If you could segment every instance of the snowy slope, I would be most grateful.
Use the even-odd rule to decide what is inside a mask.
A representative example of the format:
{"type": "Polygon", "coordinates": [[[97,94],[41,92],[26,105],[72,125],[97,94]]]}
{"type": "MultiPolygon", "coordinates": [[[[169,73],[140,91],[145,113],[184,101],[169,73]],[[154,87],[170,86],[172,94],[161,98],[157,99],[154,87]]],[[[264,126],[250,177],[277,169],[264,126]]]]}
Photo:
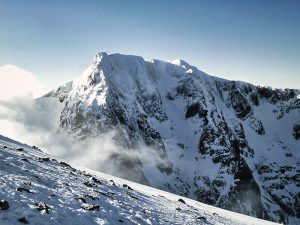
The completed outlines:
{"type": "Polygon", "coordinates": [[[106,172],[178,194],[212,205],[253,216],[279,222],[294,224],[300,224],[300,156],[299,152],[300,140],[300,107],[299,90],[291,89],[275,89],[257,86],[239,81],[230,81],[210,76],[181,60],[166,62],[159,60],[146,61],[142,57],[114,54],[99,53],[95,57],[92,64],[80,77],[48,94],[44,98],[58,98],[57,108],[63,108],[55,118],[59,118],[57,130],[61,133],[67,134],[79,140],[95,137],[100,137],[110,131],[115,131],[114,141],[121,147],[119,152],[113,154],[106,164],[113,164],[116,170],[106,172]],[[133,152],[137,157],[131,158],[133,152]]]}
{"type": "Polygon", "coordinates": [[[59,159],[46,154],[35,148],[30,147],[0,136],[0,225],[25,224],[70,224],[75,225],[80,224],[228,224],[232,225],[243,224],[276,224],[220,209],[162,191],[77,166],[68,164],[59,159]],[[8,208],[4,206],[5,200],[8,204],[8,208]],[[179,199],[185,201],[180,203],[179,199]]]}

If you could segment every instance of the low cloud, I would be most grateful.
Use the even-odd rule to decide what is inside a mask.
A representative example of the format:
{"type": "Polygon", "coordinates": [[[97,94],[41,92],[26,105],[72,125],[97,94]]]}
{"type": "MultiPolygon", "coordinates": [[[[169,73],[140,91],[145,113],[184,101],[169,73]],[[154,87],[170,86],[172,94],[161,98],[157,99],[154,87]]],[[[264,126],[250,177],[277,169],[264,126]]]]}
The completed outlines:
{"type": "Polygon", "coordinates": [[[108,132],[95,137],[90,137],[83,140],[78,140],[66,135],[62,132],[58,132],[59,124],[59,118],[61,110],[58,106],[56,98],[51,98],[33,99],[43,93],[43,87],[31,73],[12,65],[0,66],[0,134],[24,143],[37,146],[47,153],[57,156],[67,161],[90,168],[126,178],[129,174],[127,170],[117,168],[116,161],[121,160],[136,162],[142,160],[144,171],[154,173],[153,168],[156,168],[157,163],[164,164],[164,160],[160,158],[155,150],[141,143],[136,149],[125,149],[115,143],[114,138],[117,132],[113,131],[108,132]]]}
{"type": "MultiPolygon", "coordinates": [[[[56,120],[46,107],[44,101],[35,100],[29,95],[22,97],[16,97],[8,101],[0,100],[0,134],[24,143],[37,146],[43,150],[43,151],[61,158],[67,161],[96,170],[136,181],[147,183],[143,178],[142,171],[137,172],[141,174],[130,174],[129,170],[117,168],[118,160],[127,160],[133,162],[142,160],[144,171],[147,171],[147,175],[155,173],[157,164],[165,164],[164,160],[160,158],[155,150],[142,144],[136,149],[125,149],[114,142],[115,131],[111,131],[100,135],[96,137],[92,137],[81,140],[77,140],[58,131],[58,122],[59,116],[56,115],[56,120]],[[118,158],[112,158],[113,155],[118,158]]],[[[51,98],[45,98],[44,100],[51,100],[51,98]]],[[[53,98],[52,101],[59,101],[53,98]]]]}
{"type": "Polygon", "coordinates": [[[0,67],[0,99],[2,100],[6,100],[11,99],[17,96],[32,95],[33,97],[37,97],[41,96],[44,92],[44,88],[42,84],[37,80],[35,76],[31,73],[14,65],[5,65],[0,67]]]}
{"type": "Polygon", "coordinates": [[[89,165],[89,168],[95,169],[106,160],[109,156],[111,154],[119,148],[112,141],[114,134],[113,130],[96,138],[90,138],[80,141],[65,135],[58,132],[58,123],[53,122],[53,116],[44,108],[40,101],[34,99],[29,95],[22,97],[15,97],[8,101],[0,100],[0,132],[1,134],[25,143],[38,146],[46,152],[85,166],[89,165]]]}

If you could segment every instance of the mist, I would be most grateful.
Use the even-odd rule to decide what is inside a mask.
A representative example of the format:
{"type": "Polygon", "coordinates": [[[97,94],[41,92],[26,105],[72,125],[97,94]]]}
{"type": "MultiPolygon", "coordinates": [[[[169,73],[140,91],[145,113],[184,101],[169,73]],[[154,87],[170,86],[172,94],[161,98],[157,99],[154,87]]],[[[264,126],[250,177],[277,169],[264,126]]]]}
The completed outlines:
{"type": "Polygon", "coordinates": [[[125,178],[129,176],[128,172],[116,167],[114,160],[123,159],[133,162],[140,161],[142,158],[144,169],[152,172],[156,167],[157,163],[162,164],[166,164],[165,160],[160,158],[154,149],[141,143],[136,149],[125,149],[115,143],[114,138],[116,131],[112,130],[95,137],[89,137],[82,140],[78,140],[59,131],[59,117],[61,109],[57,109],[58,113],[51,114],[47,107],[53,107],[50,101],[59,101],[55,98],[33,99],[32,95],[24,95],[24,96],[15,97],[10,100],[0,100],[0,134],[32,146],[38,146],[42,151],[60,158],[68,162],[73,163],[95,170],[107,173],[125,178]],[[112,155],[117,155],[117,158],[112,159],[112,155]]]}

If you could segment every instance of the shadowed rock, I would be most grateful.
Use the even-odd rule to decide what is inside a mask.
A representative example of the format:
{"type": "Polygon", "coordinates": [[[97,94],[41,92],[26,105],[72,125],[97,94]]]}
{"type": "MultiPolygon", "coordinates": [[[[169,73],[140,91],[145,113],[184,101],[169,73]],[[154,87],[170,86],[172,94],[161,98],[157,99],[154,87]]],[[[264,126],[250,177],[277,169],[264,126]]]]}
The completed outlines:
{"type": "Polygon", "coordinates": [[[5,210],[9,209],[9,203],[5,200],[0,200],[0,210],[5,210]]]}
{"type": "Polygon", "coordinates": [[[84,204],[80,207],[83,209],[89,211],[95,211],[95,210],[99,211],[100,207],[99,205],[92,205],[88,204],[84,204]]]}
{"type": "Polygon", "coordinates": [[[24,217],[23,217],[19,219],[18,218],[18,222],[25,224],[29,224],[28,220],[24,217]]]}

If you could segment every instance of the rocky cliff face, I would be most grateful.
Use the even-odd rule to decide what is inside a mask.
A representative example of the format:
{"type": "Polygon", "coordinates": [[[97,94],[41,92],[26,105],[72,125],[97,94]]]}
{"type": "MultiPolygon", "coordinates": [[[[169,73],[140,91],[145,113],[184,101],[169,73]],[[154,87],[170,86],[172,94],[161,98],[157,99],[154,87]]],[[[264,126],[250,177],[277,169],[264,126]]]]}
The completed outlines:
{"type": "Polygon", "coordinates": [[[114,163],[118,170],[117,175],[189,197],[209,204],[257,217],[275,221],[295,223],[300,222],[300,159],[299,147],[300,107],[299,90],[287,89],[274,89],[257,86],[242,82],[230,81],[210,76],[181,60],[166,62],[158,60],[146,61],[141,57],[115,54],[98,53],[92,64],[81,77],[49,93],[44,97],[57,97],[64,106],[60,116],[60,131],[73,136],[79,140],[91,136],[96,137],[112,130],[116,131],[114,139],[120,147],[120,154],[113,153],[110,163],[114,163]],[[140,146],[148,146],[154,156],[153,168],[146,167],[147,158],[143,157],[132,158],[124,156],[121,151],[141,151],[140,146]]]}

